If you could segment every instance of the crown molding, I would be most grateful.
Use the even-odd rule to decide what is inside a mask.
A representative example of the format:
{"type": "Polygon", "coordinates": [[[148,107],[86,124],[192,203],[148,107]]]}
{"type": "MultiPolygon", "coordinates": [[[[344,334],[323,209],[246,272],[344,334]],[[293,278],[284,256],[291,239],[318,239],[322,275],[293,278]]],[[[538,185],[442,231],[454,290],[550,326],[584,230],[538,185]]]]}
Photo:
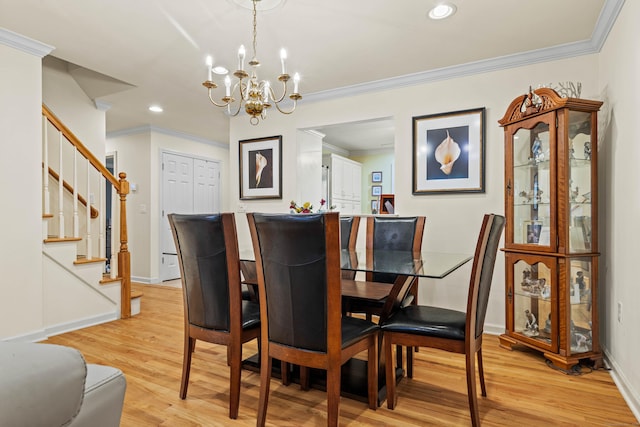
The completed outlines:
{"type": "Polygon", "coordinates": [[[548,48],[534,50],[453,66],[384,79],[312,93],[305,95],[305,102],[313,102],[357,95],[402,87],[434,82],[534,64],[591,54],[598,53],[604,44],[608,35],[616,20],[625,0],[606,0],[590,39],[555,46],[548,48]]]}
{"type": "Polygon", "coordinates": [[[117,131],[107,132],[106,137],[107,139],[153,132],[196,142],[210,145],[225,149],[229,149],[229,145],[221,142],[211,140],[190,134],[165,128],[150,125],[143,126],[119,130],[117,131]]]}
{"type": "Polygon", "coordinates": [[[0,27],[0,43],[16,49],[42,58],[55,49],[54,47],[29,38],[0,27]]]}

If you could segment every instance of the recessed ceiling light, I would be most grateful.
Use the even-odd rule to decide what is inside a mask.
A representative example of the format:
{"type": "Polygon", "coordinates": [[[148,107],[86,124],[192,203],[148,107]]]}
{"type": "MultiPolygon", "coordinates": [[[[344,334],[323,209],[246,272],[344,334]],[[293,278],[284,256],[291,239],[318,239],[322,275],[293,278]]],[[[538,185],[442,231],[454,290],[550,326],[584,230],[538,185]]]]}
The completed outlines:
{"type": "Polygon", "coordinates": [[[430,19],[438,20],[446,18],[452,15],[457,11],[455,5],[447,3],[443,3],[437,6],[436,6],[429,11],[428,15],[430,19]]]}
{"type": "Polygon", "coordinates": [[[158,113],[159,113],[163,112],[163,108],[161,106],[157,105],[151,105],[148,109],[153,112],[158,113]]]}
{"type": "Polygon", "coordinates": [[[229,70],[226,68],[222,66],[216,66],[212,68],[213,73],[220,75],[225,75],[229,73],[229,70]]]}

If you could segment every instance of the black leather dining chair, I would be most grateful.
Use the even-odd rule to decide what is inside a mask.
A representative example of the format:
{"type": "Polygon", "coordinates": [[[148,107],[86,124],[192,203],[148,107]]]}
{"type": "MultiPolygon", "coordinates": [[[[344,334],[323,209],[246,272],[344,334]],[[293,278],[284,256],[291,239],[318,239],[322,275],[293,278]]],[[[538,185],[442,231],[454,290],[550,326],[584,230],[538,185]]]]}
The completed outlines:
{"type": "MultiPolygon", "coordinates": [[[[371,258],[368,263],[384,262],[384,259],[376,259],[387,255],[380,255],[380,251],[395,251],[408,253],[419,253],[421,249],[426,218],[422,216],[410,216],[406,217],[390,216],[367,216],[366,240],[367,257],[371,258]]],[[[383,310],[386,299],[376,301],[351,298],[345,303],[350,313],[364,313],[369,321],[374,315],[378,316],[387,315],[383,310]]],[[[383,283],[389,283],[390,290],[395,282],[403,283],[407,277],[394,274],[367,272],[365,280],[383,283]]],[[[414,276],[411,280],[410,293],[406,295],[402,305],[416,304],[418,295],[418,278],[414,276]]],[[[408,376],[412,376],[412,348],[406,348],[407,356],[407,370],[408,376]]],[[[402,367],[402,353],[399,347],[397,356],[398,366],[402,367]]]]}
{"type": "Polygon", "coordinates": [[[184,309],[184,349],[180,399],[186,399],[192,356],[197,339],[227,346],[227,362],[230,367],[230,391],[229,418],[237,419],[240,395],[242,344],[259,337],[260,329],[259,307],[257,303],[241,299],[241,291],[239,258],[235,220],[233,213],[185,215],[173,214],[168,215],[177,250],[183,285],[184,309]]]}
{"type": "MultiPolygon", "coordinates": [[[[408,292],[409,283],[402,287],[396,287],[388,299],[396,306],[391,315],[381,325],[383,336],[383,345],[386,361],[392,360],[393,345],[428,347],[458,353],[465,355],[467,388],[471,418],[473,426],[480,426],[480,420],[476,394],[475,359],[477,354],[478,367],[482,396],[486,396],[482,357],[482,335],[498,245],[505,222],[504,216],[487,213],[484,217],[475,252],[468,293],[466,312],[457,311],[438,307],[415,305],[401,306],[403,295],[408,292]]],[[[387,405],[389,409],[394,409],[396,402],[396,393],[395,370],[390,362],[385,369],[387,392],[387,405]]]]}
{"type": "MultiPolygon", "coordinates": [[[[425,222],[425,216],[401,217],[387,216],[373,216],[367,218],[367,229],[366,242],[367,256],[373,258],[367,262],[376,263],[376,251],[400,251],[410,253],[419,253],[421,249],[425,222]]],[[[364,312],[369,320],[374,315],[380,315],[384,304],[384,300],[379,301],[361,300],[354,300],[350,302],[351,312],[364,312]]],[[[394,274],[375,272],[366,272],[366,280],[383,283],[389,283],[390,287],[397,280],[403,282],[404,278],[394,274]]],[[[413,282],[411,293],[405,302],[410,303],[413,299],[417,300],[417,277],[413,282]]]]}
{"type": "Polygon", "coordinates": [[[300,365],[301,385],[307,388],[310,368],[326,370],[327,412],[327,425],[338,426],[342,365],[355,355],[366,350],[368,354],[367,385],[369,408],[377,409],[378,391],[377,383],[378,375],[377,338],[379,330],[377,325],[367,320],[342,315],[341,307],[340,231],[338,212],[321,214],[247,214],[256,259],[262,331],[261,336],[261,359],[260,364],[261,382],[257,426],[265,425],[273,357],[283,362],[300,365]]]}

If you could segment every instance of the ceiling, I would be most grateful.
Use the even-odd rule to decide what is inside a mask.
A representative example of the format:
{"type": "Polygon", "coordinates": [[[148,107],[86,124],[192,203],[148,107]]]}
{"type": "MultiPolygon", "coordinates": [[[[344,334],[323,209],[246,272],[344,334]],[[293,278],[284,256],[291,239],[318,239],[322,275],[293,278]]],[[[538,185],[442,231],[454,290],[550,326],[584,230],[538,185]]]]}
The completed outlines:
{"type": "MultiPolygon", "coordinates": [[[[288,51],[287,69],[301,73],[300,91],[304,97],[301,103],[366,91],[440,78],[457,73],[496,68],[526,60],[530,62],[597,51],[624,0],[547,0],[525,1],[503,0],[449,0],[457,6],[457,13],[447,20],[434,21],[427,18],[428,9],[440,0],[403,0],[397,3],[386,0],[286,0],[282,5],[268,11],[258,12],[258,58],[262,63],[258,76],[272,80],[280,72],[279,49],[284,46],[288,51]]],[[[239,44],[251,47],[252,13],[232,0],[55,0],[0,0],[0,27],[53,46],[52,55],[71,64],[70,69],[88,95],[102,105],[107,104],[107,132],[121,131],[142,126],[152,126],[228,144],[229,120],[222,110],[211,105],[201,84],[206,79],[205,58],[210,53],[216,63],[235,71],[239,44]],[[165,111],[159,114],[147,111],[150,104],[161,104],[165,111]]]]}

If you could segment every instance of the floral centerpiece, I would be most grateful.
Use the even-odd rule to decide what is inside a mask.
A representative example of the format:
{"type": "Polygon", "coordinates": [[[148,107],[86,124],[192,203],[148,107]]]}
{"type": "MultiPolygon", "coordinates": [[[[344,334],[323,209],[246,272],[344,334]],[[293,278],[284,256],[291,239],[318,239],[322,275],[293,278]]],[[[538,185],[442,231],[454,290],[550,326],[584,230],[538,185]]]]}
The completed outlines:
{"type": "MultiPolygon", "coordinates": [[[[309,202],[305,202],[300,206],[293,200],[291,200],[290,205],[290,209],[292,213],[313,213],[313,205],[309,202]]],[[[322,199],[320,201],[320,207],[319,211],[324,211],[323,207],[326,203],[326,200],[322,199]]],[[[333,209],[333,207],[329,207],[329,209],[333,209]]]]}

